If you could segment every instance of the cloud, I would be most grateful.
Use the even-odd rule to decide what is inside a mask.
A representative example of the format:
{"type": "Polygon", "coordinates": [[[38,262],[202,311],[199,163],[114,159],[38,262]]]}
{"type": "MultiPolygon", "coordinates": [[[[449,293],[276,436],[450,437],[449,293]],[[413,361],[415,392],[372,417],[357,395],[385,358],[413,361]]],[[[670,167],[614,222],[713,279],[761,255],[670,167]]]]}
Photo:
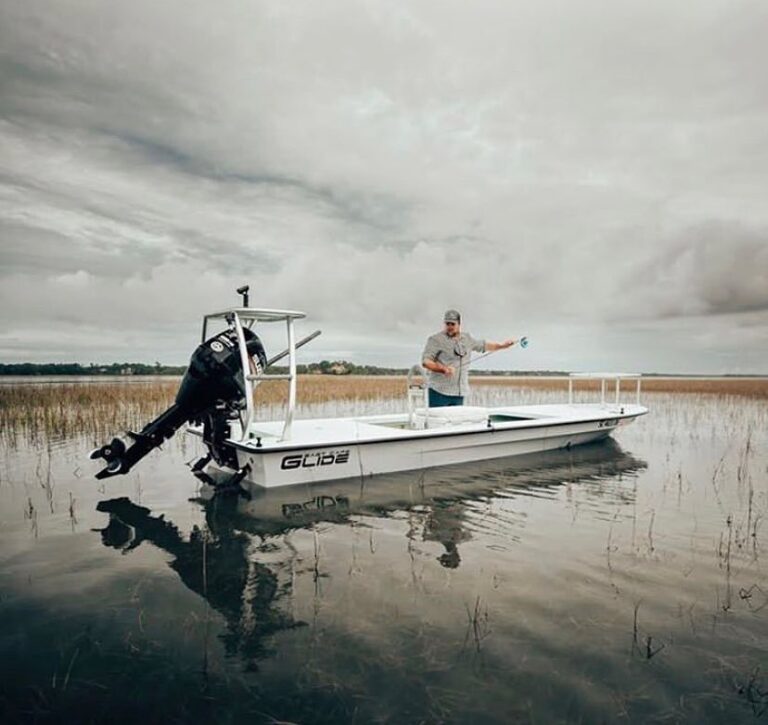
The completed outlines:
{"type": "MultiPolygon", "coordinates": [[[[149,357],[187,356],[200,313],[234,302],[233,288],[248,280],[257,304],[305,308],[326,328],[322,351],[347,350],[350,357],[408,358],[447,306],[461,307],[474,329],[491,338],[533,328],[561,341],[563,348],[540,346],[528,357],[544,367],[588,364],[580,340],[617,340],[617,328],[636,326],[621,344],[640,356],[689,317],[715,330],[765,311],[768,156],[768,79],[761,33],[768,10],[760,1],[706,0],[688,8],[655,0],[643,4],[603,1],[522,3],[426,1],[410,5],[332,1],[316,4],[224,0],[213,9],[202,1],[103,3],[92,0],[7,0],[0,9],[0,358],[53,356],[46,333],[53,321],[63,331],[56,355],[122,357],[129,348],[149,357]]],[[[647,358],[688,370],[701,359],[680,348],[675,359],[647,358]]],[[[762,336],[745,336],[745,356],[768,353],[762,336]]],[[[600,345],[605,365],[626,359],[611,344],[600,345]]]]}
{"type": "Polygon", "coordinates": [[[623,316],[638,318],[726,315],[768,310],[768,227],[759,230],[747,228],[738,223],[709,222],[684,231],[680,235],[664,241],[664,246],[651,261],[635,270],[630,278],[625,280],[628,293],[624,299],[628,302],[621,308],[623,316]],[[636,307],[629,302],[633,296],[643,307],[636,307]]]}

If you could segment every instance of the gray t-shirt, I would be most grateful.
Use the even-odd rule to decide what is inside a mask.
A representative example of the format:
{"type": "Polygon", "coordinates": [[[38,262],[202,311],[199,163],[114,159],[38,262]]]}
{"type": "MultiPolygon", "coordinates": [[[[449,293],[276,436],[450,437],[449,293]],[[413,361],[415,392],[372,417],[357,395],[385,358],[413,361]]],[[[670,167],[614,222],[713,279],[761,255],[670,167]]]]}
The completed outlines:
{"type": "Polygon", "coordinates": [[[472,351],[479,352],[485,352],[485,340],[477,340],[467,333],[461,333],[454,337],[450,337],[443,331],[429,336],[422,355],[422,360],[431,360],[454,368],[454,374],[450,376],[440,373],[428,371],[428,383],[429,387],[444,395],[459,396],[464,396],[468,394],[469,390],[468,376],[472,351]]]}

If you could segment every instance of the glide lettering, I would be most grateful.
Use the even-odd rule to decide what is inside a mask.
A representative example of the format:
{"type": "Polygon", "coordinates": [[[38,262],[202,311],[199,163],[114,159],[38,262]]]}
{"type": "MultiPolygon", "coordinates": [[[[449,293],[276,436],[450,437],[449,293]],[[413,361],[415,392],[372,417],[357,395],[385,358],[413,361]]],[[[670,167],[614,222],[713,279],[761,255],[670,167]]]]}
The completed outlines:
{"type": "Polygon", "coordinates": [[[293,502],[282,504],[282,512],[284,517],[291,518],[309,512],[323,511],[327,509],[339,508],[345,510],[349,508],[349,499],[345,496],[335,496],[322,495],[313,498],[303,503],[293,502]]]}
{"type": "Polygon", "coordinates": [[[347,449],[339,451],[325,451],[311,452],[303,454],[294,454],[283,457],[280,467],[283,470],[289,470],[301,468],[309,468],[348,463],[349,459],[350,451],[347,449]]]}

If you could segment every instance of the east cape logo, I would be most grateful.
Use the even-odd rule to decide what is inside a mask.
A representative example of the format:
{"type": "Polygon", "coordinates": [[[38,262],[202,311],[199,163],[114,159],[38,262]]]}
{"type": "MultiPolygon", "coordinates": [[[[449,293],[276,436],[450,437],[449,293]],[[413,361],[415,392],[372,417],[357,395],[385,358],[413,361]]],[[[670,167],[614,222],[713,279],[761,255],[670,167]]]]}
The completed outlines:
{"type": "Polygon", "coordinates": [[[334,451],[323,451],[311,452],[303,454],[295,454],[284,456],[279,467],[283,470],[289,470],[301,468],[308,468],[348,463],[350,453],[349,449],[334,451]]]}
{"type": "Polygon", "coordinates": [[[618,419],[611,419],[607,420],[603,420],[598,422],[598,428],[615,427],[618,423],[618,419]]]}

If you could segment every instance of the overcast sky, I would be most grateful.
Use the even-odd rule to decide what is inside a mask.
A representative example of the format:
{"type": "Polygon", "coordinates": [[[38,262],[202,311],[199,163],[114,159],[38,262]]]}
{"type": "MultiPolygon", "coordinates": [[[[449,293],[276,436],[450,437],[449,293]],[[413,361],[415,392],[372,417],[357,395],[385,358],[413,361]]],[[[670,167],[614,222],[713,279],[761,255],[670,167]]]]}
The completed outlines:
{"type": "MultiPolygon", "coordinates": [[[[324,330],[301,359],[341,358],[384,365],[418,361],[426,336],[440,328],[445,307],[461,309],[466,330],[491,340],[528,334],[531,347],[499,352],[481,363],[492,368],[603,369],[711,373],[768,373],[768,4],[763,0],[658,0],[414,1],[168,0],[1,0],[0,19],[0,361],[185,361],[198,342],[201,314],[237,303],[236,286],[250,282],[252,305],[306,310],[302,331],[324,330]]],[[[274,332],[265,334],[270,353],[282,346],[274,332]]]]}

